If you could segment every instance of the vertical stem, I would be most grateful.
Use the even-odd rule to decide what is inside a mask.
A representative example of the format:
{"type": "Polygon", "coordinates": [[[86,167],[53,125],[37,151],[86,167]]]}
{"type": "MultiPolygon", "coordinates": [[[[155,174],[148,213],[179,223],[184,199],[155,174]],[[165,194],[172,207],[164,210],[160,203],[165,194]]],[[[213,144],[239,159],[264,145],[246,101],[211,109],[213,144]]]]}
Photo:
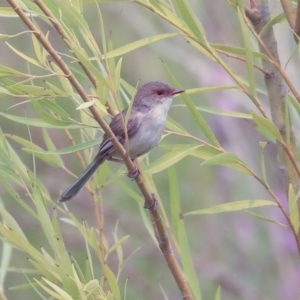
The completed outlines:
{"type": "MultiPolygon", "coordinates": [[[[274,123],[278,128],[281,134],[283,140],[288,147],[293,156],[297,157],[294,135],[292,129],[288,130],[286,125],[289,124],[289,128],[291,128],[290,123],[290,119],[287,113],[286,99],[287,91],[284,80],[275,65],[269,60],[262,60],[263,67],[266,73],[265,78],[265,82],[269,99],[272,119],[274,123]]],[[[296,194],[299,189],[299,177],[281,142],[277,142],[278,154],[280,166],[280,170],[282,171],[287,196],[290,183],[293,187],[296,194]]],[[[270,20],[270,13],[267,0],[256,0],[254,9],[256,13],[258,13],[259,18],[253,19],[255,18],[250,19],[257,34],[260,34],[262,29],[270,20]]],[[[272,55],[279,66],[280,64],[276,40],[275,38],[273,28],[270,28],[260,36],[265,47],[260,44],[259,45],[261,53],[268,55],[265,49],[266,48],[272,55]]],[[[298,209],[300,212],[300,204],[298,201],[298,209]]],[[[295,228],[298,233],[299,236],[299,229],[295,228]]]]}

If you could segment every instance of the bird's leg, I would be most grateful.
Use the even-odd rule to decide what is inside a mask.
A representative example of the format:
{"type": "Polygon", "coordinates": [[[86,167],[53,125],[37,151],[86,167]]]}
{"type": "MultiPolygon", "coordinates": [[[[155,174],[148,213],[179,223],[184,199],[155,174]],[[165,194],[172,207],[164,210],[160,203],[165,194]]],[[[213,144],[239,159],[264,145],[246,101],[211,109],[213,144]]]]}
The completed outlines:
{"type": "MultiPolygon", "coordinates": [[[[127,174],[127,176],[132,180],[134,180],[140,173],[139,169],[137,165],[134,161],[135,160],[133,160],[135,167],[136,168],[132,171],[128,171],[127,174]]],[[[121,159],[112,157],[108,157],[107,160],[115,162],[124,164],[124,161],[121,159]]]]}
{"type": "Polygon", "coordinates": [[[107,158],[108,161],[111,161],[124,164],[124,161],[122,159],[116,158],[110,156],[110,157],[107,158]]]}

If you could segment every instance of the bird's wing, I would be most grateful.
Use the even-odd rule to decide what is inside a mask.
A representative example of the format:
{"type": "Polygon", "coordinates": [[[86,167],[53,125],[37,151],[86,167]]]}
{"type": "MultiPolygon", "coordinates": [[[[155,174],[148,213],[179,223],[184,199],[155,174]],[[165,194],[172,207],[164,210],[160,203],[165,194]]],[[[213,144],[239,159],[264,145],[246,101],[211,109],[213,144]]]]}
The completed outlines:
{"type": "MultiPolygon", "coordinates": [[[[125,125],[122,120],[121,115],[121,113],[124,121],[125,123],[125,117],[127,112],[127,108],[120,113],[113,118],[110,124],[110,127],[113,132],[116,136],[118,140],[121,144],[124,144],[125,140],[124,127],[125,125]]],[[[140,126],[141,125],[140,114],[138,113],[134,113],[136,114],[131,114],[131,115],[128,121],[127,126],[128,138],[132,137],[136,132],[140,126]]],[[[110,139],[104,134],[102,143],[101,143],[97,156],[103,157],[106,156],[110,156],[115,150],[115,149],[110,139]]]]}

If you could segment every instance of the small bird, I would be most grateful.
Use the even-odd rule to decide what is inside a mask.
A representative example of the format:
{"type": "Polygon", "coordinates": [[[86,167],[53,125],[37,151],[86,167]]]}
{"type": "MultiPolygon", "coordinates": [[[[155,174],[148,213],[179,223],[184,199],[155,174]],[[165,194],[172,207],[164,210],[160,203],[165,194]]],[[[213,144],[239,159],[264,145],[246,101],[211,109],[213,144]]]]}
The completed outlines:
{"type": "MultiPolygon", "coordinates": [[[[177,94],[184,92],[182,89],[176,89],[165,83],[157,81],[152,81],[142,86],[138,91],[135,97],[127,124],[128,150],[130,158],[133,160],[153,149],[159,142],[164,131],[167,117],[173,98],[177,94]]],[[[58,201],[63,202],[71,200],[84,186],[92,176],[100,165],[106,160],[122,162],[121,158],[110,139],[104,134],[102,142],[94,159],[90,164],[69,188],[67,188],[59,198],[58,201]]],[[[125,147],[126,143],[126,136],[124,130],[123,116],[124,121],[128,109],[125,109],[114,117],[109,125],[119,142],[125,147]]],[[[139,174],[138,170],[133,174],[128,174],[129,177],[134,178],[139,174]]]]}

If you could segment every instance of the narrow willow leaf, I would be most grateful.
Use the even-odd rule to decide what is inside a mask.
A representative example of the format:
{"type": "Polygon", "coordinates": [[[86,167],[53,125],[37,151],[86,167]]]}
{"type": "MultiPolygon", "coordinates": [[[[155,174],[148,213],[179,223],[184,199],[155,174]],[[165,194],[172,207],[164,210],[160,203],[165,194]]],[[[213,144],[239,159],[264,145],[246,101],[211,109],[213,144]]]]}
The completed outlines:
{"type": "Polygon", "coordinates": [[[287,98],[292,105],[295,109],[299,117],[300,117],[300,105],[298,101],[293,97],[290,95],[288,95],[288,98],[287,98]]]}
{"type": "Polygon", "coordinates": [[[266,173],[265,162],[264,149],[267,144],[266,142],[259,142],[259,143],[261,150],[261,169],[263,176],[264,182],[267,183],[267,178],[266,173]]]}
{"type": "Polygon", "coordinates": [[[94,279],[95,280],[90,280],[84,287],[84,291],[88,292],[92,292],[100,287],[99,282],[98,280],[94,279]]]}
{"type": "Polygon", "coordinates": [[[186,133],[185,129],[178,123],[175,120],[168,116],[167,119],[166,127],[171,130],[175,132],[182,133],[186,133]]]}
{"type": "Polygon", "coordinates": [[[54,115],[50,114],[44,110],[42,102],[34,100],[32,100],[32,103],[35,109],[36,113],[40,116],[42,120],[52,125],[58,126],[62,126],[62,127],[66,125],[67,126],[74,123],[72,122],[74,121],[66,120],[62,120],[58,118],[54,115]]]}
{"type": "MultiPolygon", "coordinates": [[[[47,130],[43,128],[42,129],[44,140],[45,143],[48,151],[55,151],[56,149],[56,147],[49,135],[47,130]]],[[[58,166],[62,168],[64,167],[64,163],[60,155],[55,155],[57,156],[51,156],[55,161],[57,165],[58,166]]],[[[50,157],[49,155],[48,157],[50,157]]]]}
{"type": "Polygon", "coordinates": [[[45,206],[43,196],[38,187],[39,186],[35,186],[33,190],[33,196],[35,200],[34,202],[36,206],[36,208],[41,226],[50,246],[51,246],[52,249],[54,253],[59,253],[58,250],[56,236],[54,229],[47,210],[45,206]]]}
{"type": "MultiPolygon", "coordinates": [[[[209,107],[204,107],[196,106],[197,110],[217,115],[233,117],[235,118],[250,119],[252,120],[252,116],[249,114],[236,112],[230,111],[226,111],[213,108],[209,107]]],[[[184,105],[178,104],[180,105],[175,105],[172,107],[185,107],[185,105],[184,105]]]]}
{"type": "Polygon", "coordinates": [[[239,201],[238,201],[222,204],[212,207],[195,211],[192,211],[188,213],[184,214],[184,216],[194,215],[211,214],[227,212],[230,212],[252,208],[267,206],[274,206],[278,205],[274,202],[269,200],[241,200],[239,201]]]}
{"type": "Polygon", "coordinates": [[[73,94],[73,87],[70,82],[66,75],[63,72],[60,67],[55,64],[57,63],[53,63],[52,61],[51,66],[53,70],[57,75],[57,77],[59,80],[64,91],[67,95],[72,96],[73,94]]]}
{"type": "Polygon", "coordinates": [[[292,184],[289,184],[288,196],[288,200],[290,217],[291,221],[296,232],[298,232],[299,228],[299,214],[298,207],[297,203],[298,199],[295,194],[292,184]]]}
{"type": "Polygon", "coordinates": [[[262,29],[260,33],[260,36],[264,35],[268,30],[278,23],[279,23],[285,20],[286,18],[286,16],[284,12],[283,12],[281,13],[280,13],[273,17],[271,19],[262,29]]]}
{"type": "Polygon", "coordinates": [[[39,103],[43,108],[47,108],[49,110],[53,113],[59,116],[67,121],[69,121],[70,117],[69,113],[61,107],[54,102],[46,98],[44,99],[42,99],[38,100],[39,103]]]}
{"type": "Polygon", "coordinates": [[[262,130],[260,131],[268,135],[277,140],[281,140],[281,135],[278,129],[275,124],[271,121],[265,118],[258,115],[254,112],[252,110],[251,114],[253,119],[256,123],[258,126],[257,130],[258,129],[262,130]]]}
{"type": "Polygon", "coordinates": [[[216,292],[215,299],[216,300],[221,300],[221,286],[219,285],[216,292]]]}
{"type": "Polygon", "coordinates": [[[207,43],[204,29],[201,24],[199,20],[189,5],[189,2],[186,0],[176,0],[177,5],[180,12],[182,16],[188,27],[195,36],[200,44],[206,45],[206,43],[207,43]]]}
{"type": "Polygon", "coordinates": [[[49,98],[52,97],[56,97],[57,95],[53,93],[53,91],[49,89],[47,89],[43,86],[32,85],[28,85],[19,83],[13,84],[15,85],[8,87],[7,85],[6,88],[8,89],[12,92],[16,94],[22,95],[26,94],[26,96],[31,95],[29,96],[39,98],[44,96],[49,98]]]}
{"type": "Polygon", "coordinates": [[[269,222],[285,227],[286,227],[288,226],[282,223],[278,222],[275,220],[268,218],[265,217],[258,214],[254,213],[250,211],[243,211],[245,212],[256,218],[269,222]]]}
{"type": "Polygon", "coordinates": [[[4,286],[5,279],[8,274],[9,270],[9,267],[11,263],[11,260],[13,251],[13,247],[10,245],[6,243],[3,243],[2,248],[0,268],[1,268],[0,279],[0,285],[3,286],[4,286]]]}
{"type": "MultiPolygon", "coordinates": [[[[210,43],[210,47],[211,45],[214,49],[219,50],[233,54],[246,56],[246,52],[245,48],[235,47],[227,45],[222,44],[218,44],[210,43]]],[[[253,57],[259,58],[262,59],[269,60],[268,56],[265,55],[259,52],[253,51],[252,52],[253,57]]]]}
{"type": "Polygon", "coordinates": [[[185,90],[185,93],[189,95],[204,93],[206,92],[219,91],[230,89],[239,89],[239,87],[237,86],[213,86],[211,87],[206,87],[196,88],[185,90]]]}
{"type": "MultiPolygon", "coordinates": [[[[107,254],[110,254],[111,253],[118,248],[121,247],[121,246],[125,241],[129,239],[130,236],[128,235],[121,238],[122,239],[117,239],[114,245],[108,249],[107,254]]],[[[116,235],[115,237],[117,238],[116,235]]]]}
{"type": "Polygon", "coordinates": [[[173,37],[180,35],[181,34],[176,33],[172,33],[170,34],[162,34],[147,38],[142,39],[113,50],[107,53],[105,57],[102,57],[102,59],[105,59],[121,56],[129,52],[131,52],[142,47],[147,46],[152,43],[168,38],[173,37]]]}
{"type": "Polygon", "coordinates": [[[0,95],[3,94],[3,95],[7,95],[14,96],[13,92],[12,94],[8,89],[1,87],[0,88],[0,95]]]}
{"type": "Polygon", "coordinates": [[[57,7],[61,9],[62,14],[64,18],[74,25],[79,29],[85,32],[85,33],[89,32],[89,28],[87,23],[83,16],[76,8],[73,4],[73,2],[70,3],[68,0],[52,0],[57,7]]]}
{"type": "Polygon", "coordinates": [[[244,20],[244,13],[243,15],[244,9],[243,2],[241,1],[238,9],[237,10],[240,23],[242,31],[244,42],[245,47],[246,61],[250,90],[251,94],[256,97],[256,89],[254,73],[253,62],[253,58],[252,54],[251,43],[249,34],[249,30],[244,20]]]}
{"type": "Polygon", "coordinates": [[[168,153],[163,156],[146,167],[144,170],[147,173],[152,174],[160,172],[165,169],[181,160],[188,155],[189,155],[199,147],[198,145],[191,146],[189,145],[186,147],[181,147],[183,148],[168,153]]]}
{"type": "Polygon", "coordinates": [[[100,81],[102,87],[103,84],[107,89],[110,89],[110,86],[107,80],[101,73],[91,62],[89,57],[85,51],[83,50],[85,49],[79,48],[79,49],[72,44],[67,42],[68,45],[72,51],[76,56],[79,61],[95,76],[99,84],[100,81]]]}
{"type": "Polygon", "coordinates": [[[120,87],[121,71],[122,62],[123,58],[121,57],[118,61],[118,62],[115,69],[113,78],[114,82],[114,86],[116,91],[119,91],[120,87]]]}
{"type": "Polygon", "coordinates": [[[11,230],[12,230],[26,241],[27,241],[27,239],[24,233],[19,225],[16,221],[12,216],[12,215],[8,213],[8,212],[3,205],[3,204],[0,203],[0,214],[5,225],[11,230]]]}
{"type": "MultiPolygon", "coordinates": [[[[218,141],[206,122],[202,116],[197,110],[194,104],[186,93],[182,93],[181,96],[183,98],[186,105],[187,106],[198,125],[200,127],[204,134],[214,146],[220,147],[220,145],[218,141]]],[[[165,67],[174,85],[174,86],[178,87],[179,85],[178,81],[176,79],[167,66],[165,64],[165,67]]]]}
{"type": "Polygon", "coordinates": [[[26,152],[30,152],[30,153],[34,152],[36,157],[50,165],[57,167],[61,167],[61,165],[59,161],[57,160],[58,158],[53,156],[47,155],[47,151],[46,151],[37,145],[30,141],[21,137],[15,135],[7,134],[6,135],[7,137],[11,139],[25,147],[25,149],[23,148],[26,152]]]}
{"type": "Polygon", "coordinates": [[[121,296],[117,280],[114,274],[108,266],[106,263],[104,266],[104,274],[105,274],[108,281],[109,286],[111,291],[113,294],[115,300],[121,300],[121,296]]]}
{"type": "Polygon", "coordinates": [[[180,254],[183,266],[185,276],[186,276],[187,280],[195,298],[200,300],[202,299],[198,279],[192,259],[191,254],[191,252],[189,248],[189,244],[186,232],[184,221],[182,218],[179,223],[178,233],[179,239],[179,244],[180,254]]]}
{"type": "Polygon", "coordinates": [[[8,43],[6,41],[7,46],[19,56],[30,63],[36,66],[41,67],[43,66],[36,60],[26,55],[12,46],[8,43]]]}
{"type": "Polygon", "coordinates": [[[40,153],[46,155],[68,154],[84,150],[95,146],[99,146],[102,140],[102,138],[98,138],[96,139],[75,145],[61,149],[60,149],[53,151],[40,151],[28,149],[25,150],[31,151],[35,153],[40,153]]]}
{"type": "Polygon", "coordinates": [[[95,101],[94,100],[90,100],[92,101],[85,102],[81,104],[77,107],[76,106],[76,110],[80,110],[88,108],[94,105],[95,103],[95,101]]]}
{"type": "Polygon", "coordinates": [[[38,60],[41,65],[44,65],[43,57],[40,45],[38,40],[34,34],[31,35],[32,39],[34,48],[36,56],[38,60]]]}
{"type": "Polygon", "coordinates": [[[1,7],[0,10],[0,16],[3,17],[18,17],[17,13],[16,13],[12,7],[1,7]]]}
{"type": "Polygon", "coordinates": [[[177,239],[178,241],[179,237],[179,222],[181,222],[180,217],[181,210],[180,207],[180,201],[179,184],[177,178],[176,169],[174,166],[170,166],[168,169],[169,183],[170,204],[171,217],[172,223],[173,232],[174,232],[177,239]]]}
{"type": "Polygon", "coordinates": [[[45,83],[51,90],[52,91],[56,94],[54,95],[57,95],[62,98],[62,97],[66,97],[64,98],[68,97],[68,98],[70,97],[66,92],[59,88],[55,85],[50,83],[51,82],[45,81],[45,83]]]}
{"type": "Polygon", "coordinates": [[[77,287],[78,295],[79,296],[81,300],[87,300],[87,298],[85,294],[83,289],[81,280],[79,278],[75,268],[74,264],[72,265],[73,271],[73,277],[77,287]]]}
{"type": "Polygon", "coordinates": [[[233,153],[221,153],[204,161],[201,165],[201,166],[208,165],[221,165],[232,168],[233,169],[240,172],[250,175],[253,174],[249,171],[250,169],[250,167],[249,167],[233,153]]]}
{"type": "MultiPolygon", "coordinates": [[[[40,285],[45,291],[57,299],[72,300],[74,299],[70,296],[70,295],[57,285],[56,285],[50,281],[45,278],[42,279],[57,293],[55,293],[43,285],[41,283],[40,285]]],[[[36,282],[38,282],[37,280],[36,282]]]]}
{"type": "Polygon", "coordinates": [[[9,114],[0,112],[0,115],[10,120],[18,123],[23,124],[30,126],[38,127],[43,128],[59,128],[78,129],[84,128],[87,126],[77,124],[67,125],[54,125],[47,123],[44,121],[40,119],[23,117],[11,115],[9,114]]]}
{"type": "Polygon", "coordinates": [[[26,76],[26,74],[20,72],[14,69],[10,68],[6,66],[0,65],[0,77],[4,77],[17,76],[15,77],[22,76],[26,76]]]}

